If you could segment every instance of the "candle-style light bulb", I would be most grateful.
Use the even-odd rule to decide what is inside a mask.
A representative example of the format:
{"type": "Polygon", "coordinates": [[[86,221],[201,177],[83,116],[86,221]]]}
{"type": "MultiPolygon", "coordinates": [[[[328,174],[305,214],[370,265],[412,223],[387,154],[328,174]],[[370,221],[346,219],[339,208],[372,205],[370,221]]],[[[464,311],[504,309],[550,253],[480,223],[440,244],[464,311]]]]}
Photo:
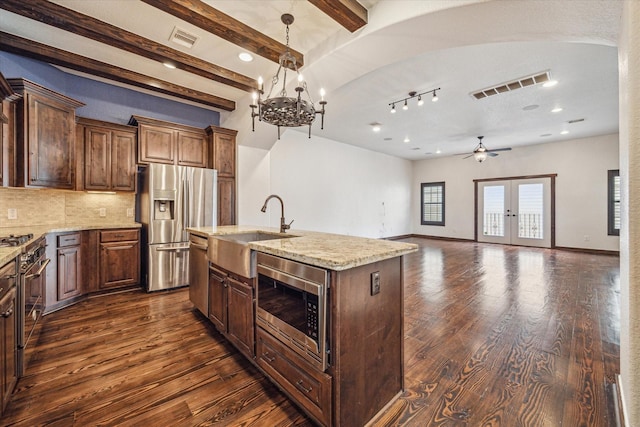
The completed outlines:
{"type": "Polygon", "coordinates": [[[299,83],[302,83],[304,79],[302,74],[298,74],[298,77],[297,78],[299,83]]]}
{"type": "Polygon", "coordinates": [[[252,97],[254,104],[257,101],[258,95],[256,91],[253,91],[252,93],[252,97]]]}
{"type": "Polygon", "coordinates": [[[258,80],[258,84],[259,90],[263,90],[263,84],[264,82],[262,76],[259,76],[258,80]]]}
{"type": "Polygon", "coordinates": [[[324,101],[324,99],[326,92],[324,88],[322,88],[320,89],[321,101],[324,101]]]}

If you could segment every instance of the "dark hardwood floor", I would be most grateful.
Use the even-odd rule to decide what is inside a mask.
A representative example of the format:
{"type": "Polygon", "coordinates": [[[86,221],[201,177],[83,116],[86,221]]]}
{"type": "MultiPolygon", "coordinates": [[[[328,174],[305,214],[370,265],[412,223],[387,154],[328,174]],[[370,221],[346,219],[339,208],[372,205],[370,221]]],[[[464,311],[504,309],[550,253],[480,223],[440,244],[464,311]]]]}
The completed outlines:
{"type": "MultiPolygon", "coordinates": [[[[405,393],[372,423],[377,426],[614,426],[611,386],[619,369],[619,261],[618,257],[541,249],[419,239],[406,239],[420,245],[420,251],[407,257],[405,265],[405,393]]],[[[0,425],[48,426],[183,426],[206,425],[235,426],[304,426],[313,424],[249,362],[219,335],[206,319],[193,311],[185,289],[167,293],[130,292],[91,299],[45,317],[41,337],[28,375],[21,379],[0,425]]]]}

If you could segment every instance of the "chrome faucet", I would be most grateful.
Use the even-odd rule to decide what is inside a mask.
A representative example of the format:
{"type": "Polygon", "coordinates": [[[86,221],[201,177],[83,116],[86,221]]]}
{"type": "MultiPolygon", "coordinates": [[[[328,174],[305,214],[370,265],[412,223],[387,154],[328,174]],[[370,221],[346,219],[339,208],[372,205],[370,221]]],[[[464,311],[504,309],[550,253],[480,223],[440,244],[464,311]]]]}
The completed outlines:
{"type": "Polygon", "coordinates": [[[284,214],[284,202],[279,196],[274,194],[267,197],[261,209],[261,212],[266,212],[267,207],[267,203],[268,203],[270,199],[275,198],[279,200],[281,205],[281,214],[280,229],[280,233],[285,233],[287,229],[290,229],[290,227],[293,222],[293,219],[290,224],[286,224],[284,214]]]}

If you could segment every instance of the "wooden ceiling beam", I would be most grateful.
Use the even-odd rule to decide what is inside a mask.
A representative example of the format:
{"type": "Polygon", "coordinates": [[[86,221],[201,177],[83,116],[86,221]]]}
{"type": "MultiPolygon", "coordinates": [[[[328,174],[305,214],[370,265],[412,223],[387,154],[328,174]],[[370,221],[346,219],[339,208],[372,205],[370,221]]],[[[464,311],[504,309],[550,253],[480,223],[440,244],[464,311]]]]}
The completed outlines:
{"type": "Polygon", "coordinates": [[[368,10],[356,0],[307,0],[352,33],[366,25],[368,22],[368,10]]]}
{"type": "Polygon", "coordinates": [[[161,63],[169,62],[178,68],[214,81],[249,92],[254,91],[257,87],[256,80],[184,53],[99,20],[45,0],[1,0],[0,8],[43,23],[71,32],[161,63]]]}
{"type": "MultiPolygon", "coordinates": [[[[285,45],[265,35],[199,0],[141,0],[144,2],[189,23],[232,43],[248,51],[278,63],[279,57],[286,49],[285,45]]],[[[302,67],[304,59],[302,54],[290,48],[290,52],[296,59],[297,67],[302,67]]]]}
{"type": "Polygon", "coordinates": [[[0,32],[0,50],[9,52],[57,65],[92,75],[141,88],[151,91],[168,95],[228,111],[235,111],[235,102],[230,100],[158,79],[66,51],[4,32],[0,32]]]}

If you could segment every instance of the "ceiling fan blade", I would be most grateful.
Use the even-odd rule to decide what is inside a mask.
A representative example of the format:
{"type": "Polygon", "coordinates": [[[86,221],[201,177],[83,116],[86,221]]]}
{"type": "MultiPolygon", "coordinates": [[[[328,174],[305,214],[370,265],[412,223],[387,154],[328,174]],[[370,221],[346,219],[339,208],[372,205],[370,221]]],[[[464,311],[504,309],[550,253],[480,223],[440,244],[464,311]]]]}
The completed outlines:
{"type": "Polygon", "coordinates": [[[466,159],[473,156],[473,152],[472,154],[470,154],[462,158],[462,159],[466,159]]]}
{"type": "Polygon", "coordinates": [[[509,151],[513,149],[509,147],[508,147],[507,148],[503,148],[487,150],[488,152],[492,152],[509,151]]]}
{"type": "Polygon", "coordinates": [[[500,154],[495,153],[491,151],[488,151],[486,152],[488,156],[495,157],[499,155],[500,154]]]}

